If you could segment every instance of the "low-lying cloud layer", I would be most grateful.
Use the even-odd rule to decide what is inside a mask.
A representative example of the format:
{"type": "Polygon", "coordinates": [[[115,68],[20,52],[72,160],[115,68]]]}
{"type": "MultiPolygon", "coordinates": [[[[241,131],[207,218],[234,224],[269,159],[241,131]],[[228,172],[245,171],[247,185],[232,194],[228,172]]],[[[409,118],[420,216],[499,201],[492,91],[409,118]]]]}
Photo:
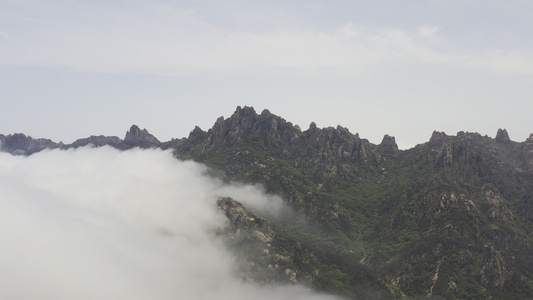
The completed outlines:
{"type": "Polygon", "coordinates": [[[87,148],[65,151],[46,151],[27,157],[17,157],[0,152],[0,299],[261,299],[331,299],[335,297],[316,294],[301,286],[261,287],[252,283],[245,283],[233,276],[238,268],[235,257],[226,249],[222,241],[214,236],[213,229],[224,225],[226,220],[215,205],[216,195],[233,197],[251,207],[272,207],[271,214],[283,207],[278,197],[265,195],[259,187],[226,185],[206,175],[206,167],[197,163],[175,160],[169,152],[158,150],[134,150],[122,152],[107,147],[95,149],[87,148]]]}

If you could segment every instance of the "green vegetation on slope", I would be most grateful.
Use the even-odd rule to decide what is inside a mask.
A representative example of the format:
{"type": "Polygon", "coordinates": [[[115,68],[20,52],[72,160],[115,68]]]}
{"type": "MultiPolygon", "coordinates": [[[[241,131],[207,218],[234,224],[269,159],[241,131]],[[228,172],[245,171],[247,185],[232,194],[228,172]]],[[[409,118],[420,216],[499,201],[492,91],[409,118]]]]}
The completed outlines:
{"type": "Polygon", "coordinates": [[[430,142],[405,151],[373,145],[340,127],[321,129],[311,126],[309,130],[302,132],[280,118],[269,114],[258,115],[245,108],[226,120],[219,119],[210,132],[198,134],[197,142],[188,144],[186,148],[175,147],[177,155],[205,163],[225,176],[225,180],[263,184],[268,192],[277,194],[284,198],[294,211],[294,215],[268,220],[279,238],[276,247],[292,258],[290,268],[316,274],[310,282],[315,288],[353,297],[398,297],[439,296],[451,299],[533,299],[533,260],[529,255],[533,249],[532,228],[533,177],[528,165],[528,152],[523,144],[499,141],[472,133],[459,133],[455,137],[436,132],[430,142]]]}

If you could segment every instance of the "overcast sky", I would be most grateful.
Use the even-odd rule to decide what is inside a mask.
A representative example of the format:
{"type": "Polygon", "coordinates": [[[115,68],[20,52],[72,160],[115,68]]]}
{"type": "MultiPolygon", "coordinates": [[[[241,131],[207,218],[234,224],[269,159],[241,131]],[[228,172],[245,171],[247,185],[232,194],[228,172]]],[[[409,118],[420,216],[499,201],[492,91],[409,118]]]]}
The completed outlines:
{"type": "Polygon", "coordinates": [[[44,137],[67,143],[91,135],[115,135],[122,138],[132,123],[147,129],[162,141],[187,136],[196,124],[207,131],[219,116],[229,117],[238,105],[253,106],[259,114],[264,108],[306,130],[313,120],[320,127],[341,125],[377,144],[385,134],[393,135],[402,149],[427,141],[434,129],[454,136],[459,131],[474,131],[494,137],[498,128],[506,128],[512,140],[523,141],[533,132],[533,2],[522,0],[511,1],[399,0],[390,1],[296,0],[292,1],[200,0],[193,1],[57,0],[1,0],[0,8],[0,134],[22,132],[34,137],[44,137]]]}

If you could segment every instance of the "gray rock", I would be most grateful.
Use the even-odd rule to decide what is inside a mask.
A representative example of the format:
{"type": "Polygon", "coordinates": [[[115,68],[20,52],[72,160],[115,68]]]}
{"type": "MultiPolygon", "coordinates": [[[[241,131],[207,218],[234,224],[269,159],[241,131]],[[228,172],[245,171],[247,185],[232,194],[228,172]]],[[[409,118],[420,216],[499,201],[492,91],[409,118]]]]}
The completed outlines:
{"type": "Polygon", "coordinates": [[[131,147],[140,147],[144,148],[155,147],[159,146],[161,143],[156,137],[151,134],[145,129],[141,130],[137,125],[132,125],[129,131],[127,131],[124,140],[124,144],[131,147]]]}
{"type": "Polygon", "coordinates": [[[101,147],[107,145],[117,148],[121,147],[122,140],[119,138],[115,136],[105,136],[101,135],[99,136],[91,136],[87,138],[78,139],[73,143],[68,146],[69,148],[71,147],[75,148],[82,147],[89,145],[91,145],[95,147],[101,147]]]}
{"type": "Polygon", "coordinates": [[[48,139],[34,139],[31,137],[21,133],[17,133],[5,136],[0,134],[0,150],[2,151],[11,153],[15,155],[29,155],[33,153],[38,152],[44,149],[52,149],[57,148],[62,146],[62,143],[56,143],[48,139]]]}
{"type": "Polygon", "coordinates": [[[506,129],[498,129],[497,133],[496,138],[495,138],[497,142],[502,143],[510,143],[511,141],[507,132],[506,129]]]}
{"type": "Polygon", "coordinates": [[[395,141],[395,138],[386,134],[383,138],[383,139],[380,145],[378,145],[378,151],[384,154],[393,154],[397,152],[398,151],[398,147],[395,141]]]}

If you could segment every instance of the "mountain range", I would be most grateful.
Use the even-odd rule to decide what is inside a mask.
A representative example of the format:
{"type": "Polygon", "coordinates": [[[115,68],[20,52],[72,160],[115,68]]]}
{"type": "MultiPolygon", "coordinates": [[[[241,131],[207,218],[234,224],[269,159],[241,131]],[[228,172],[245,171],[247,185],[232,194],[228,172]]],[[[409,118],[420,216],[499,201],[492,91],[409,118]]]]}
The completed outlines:
{"type": "Polygon", "coordinates": [[[241,275],[244,280],[253,280],[267,284],[302,283],[317,289],[355,299],[435,298],[454,299],[533,299],[533,168],[533,134],[524,142],[513,142],[505,129],[499,129],[495,138],[469,132],[458,132],[455,136],[435,131],[429,141],[407,150],[399,150],[394,137],[385,135],[381,143],[376,145],[340,126],[319,128],[312,122],[306,131],[265,109],[259,114],[251,107],[238,107],[229,118],[220,117],[208,131],[194,127],[188,137],[162,142],[145,130],[133,124],[124,137],[91,136],[67,145],[46,139],[35,139],[22,134],[0,135],[0,150],[17,155],[30,155],[45,149],[110,146],[123,150],[139,147],[169,149],[177,159],[200,161],[210,167],[213,175],[229,182],[261,184],[268,193],[279,195],[289,207],[279,215],[250,210],[234,199],[221,197],[216,203],[231,222],[217,234],[227,236],[228,244],[245,263],[241,275]]]}

